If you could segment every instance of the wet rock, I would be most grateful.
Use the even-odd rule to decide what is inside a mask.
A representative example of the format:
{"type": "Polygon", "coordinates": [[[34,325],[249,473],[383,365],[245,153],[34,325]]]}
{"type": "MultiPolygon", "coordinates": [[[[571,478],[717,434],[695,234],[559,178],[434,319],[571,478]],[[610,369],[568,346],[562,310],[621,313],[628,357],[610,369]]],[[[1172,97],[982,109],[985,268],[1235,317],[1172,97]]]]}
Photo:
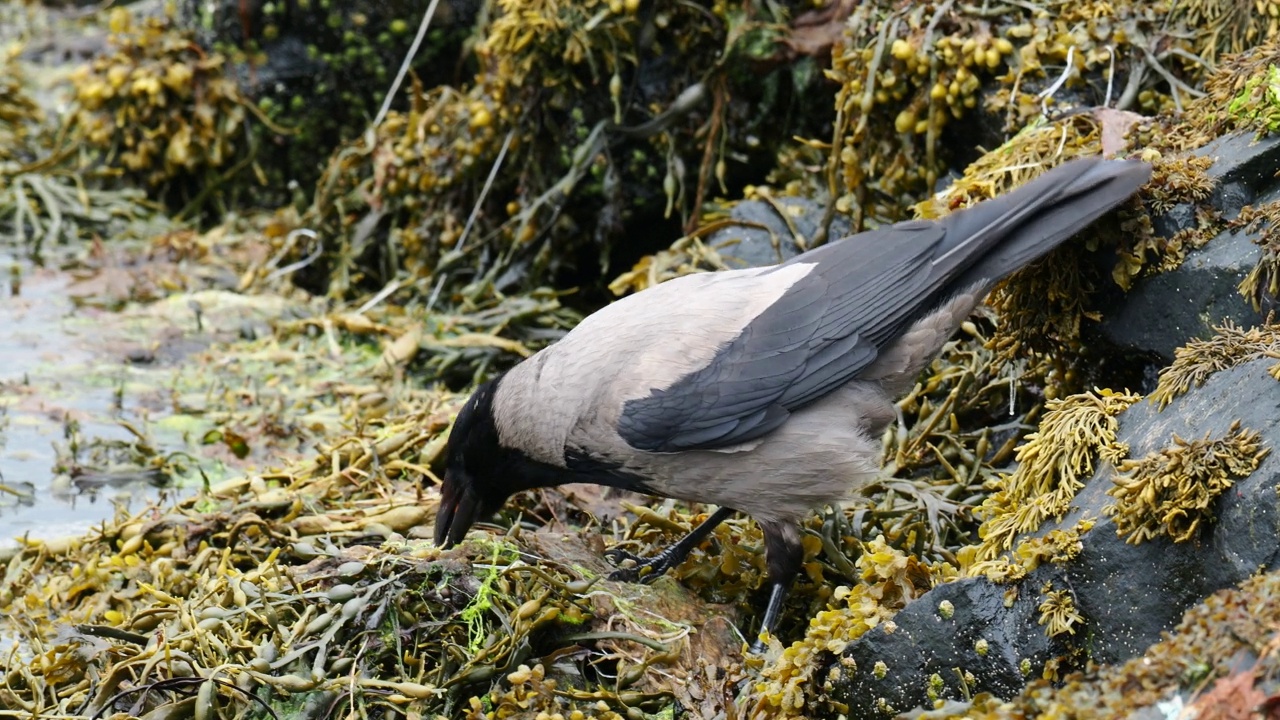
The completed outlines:
{"type": "MultiPolygon", "coordinates": [[[[791,197],[779,197],[771,203],[763,200],[745,200],[734,205],[728,216],[739,223],[711,233],[705,241],[708,246],[714,247],[730,267],[756,267],[776,264],[799,254],[812,242],[820,226],[824,211],[823,204],[805,198],[791,197]],[[786,212],[785,219],[779,212],[786,212]]],[[[837,214],[832,221],[828,237],[835,241],[850,234],[850,224],[846,217],[837,214]]]]}
{"type": "Polygon", "coordinates": [[[963,698],[957,668],[972,675],[963,682],[1004,697],[1013,695],[1025,684],[1024,659],[1035,669],[1069,649],[1064,643],[1048,637],[1037,623],[1039,597],[1034,593],[1020,592],[1009,607],[1005,606],[1004,589],[982,578],[968,578],[940,586],[906,607],[894,619],[894,626],[880,626],[860,638],[843,655],[856,663],[852,670],[845,662],[836,696],[839,701],[850,704],[850,717],[874,717],[888,710],[900,712],[928,703],[927,688],[931,687],[942,697],[963,698]],[[949,619],[939,608],[949,602],[951,606],[949,619]],[[883,674],[876,672],[876,662],[884,662],[883,674]]]}
{"type": "Polygon", "coordinates": [[[1102,509],[1115,501],[1105,493],[1113,486],[1114,470],[1105,465],[1089,480],[1062,521],[1040,529],[1072,528],[1081,517],[1095,518],[1097,524],[1082,536],[1083,552],[1068,564],[1042,566],[1018,583],[996,584],[979,577],[940,586],[915,601],[894,618],[895,630],[875,629],[849,645],[842,656],[856,664],[856,671],[843,670],[832,697],[849,706],[848,717],[883,717],[881,698],[898,713],[929,705],[930,676],[939,698],[961,699],[965,693],[989,692],[1007,698],[1020,690],[1024,658],[1032,675],[1039,676],[1048,657],[1070,657],[1114,664],[1139,655],[1175,625],[1185,611],[1218,589],[1237,585],[1255,572],[1280,567],[1280,494],[1280,452],[1280,383],[1267,372],[1277,361],[1263,358],[1213,375],[1202,385],[1177,398],[1162,411],[1142,400],[1120,415],[1119,441],[1129,444],[1129,457],[1140,458],[1171,445],[1174,434],[1186,440],[1226,435],[1233,421],[1261,434],[1261,446],[1273,450],[1248,477],[1239,480],[1213,504],[1216,521],[1204,522],[1193,540],[1176,544],[1163,535],[1139,544],[1128,544],[1102,509]],[[1083,621],[1051,642],[1039,622],[1040,590],[1047,580],[1057,589],[1069,589],[1083,621]],[[944,621],[936,610],[944,599],[956,608],[951,620],[944,621]],[[877,660],[888,665],[882,681],[873,677],[877,660]],[[974,648],[979,637],[987,641],[987,654],[979,657],[974,648]],[[963,689],[958,674],[967,671],[972,676],[963,689]]]}
{"type": "MultiPolygon", "coordinates": [[[[356,91],[379,101],[412,43],[419,23],[431,2],[427,0],[357,0],[353,2],[283,3],[234,0],[197,1],[181,0],[178,14],[205,47],[234,49],[261,48],[265,65],[246,73],[245,80],[262,92],[270,92],[275,83],[309,79],[313,84],[325,80],[337,81],[334,91],[356,91]],[[388,77],[377,71],[391,69],[388,77]]],[[[451,79],[452,63],[461,47],[459,35],[471,29],[483,4],[477,0],[447,0],[438,4],[431,21],[431,34],[412,61],[412,66],[428,86],[451,79]]]]}
{"type": "MultiPolygon", "coordinates": [[[[1270,308],[1257,312],[1236,288],[1259,258],[1260,250],[1250,235],[1228,230],[1197,250],[1190,251],[1179,269],[1140,280],[1126,295],[1115,297],[1116,312],[1108,316],[1100,328],[1104,339],[1123,350],[1154,355],[1166,362],[1172,359],[1173,351],[1189,339],[1210,337],[1214,326],[1229,320],[1245,327],[1259,323],[1270,308]]],[[[1195,154],[1216,158],[1208,173],[1218,184],[1209,202],[1228,219],[1234,218],[1245,205],[1265,203],[1280,198],[1280,185],[1273,176],[1280,167],[1280,137],[1256,141],[1252,133],[1227,135],[1203,146],[1195,154]]],[[[1153,228],[1161,235],[1167,237],[1196,225],[1195,208],[1182,204],[1153,219],[1153,228]]]]}
{"type": "Polygon", "coordinates": [[[1141,279],[1127,294],[1121,297],[1118,290],[1113,306],[1118,309],[1106,318],[1100,328],[1104,339],[1123,350],[1157,356],[1162,366],[1172,360],[1174,350],[1192,338],[1207,338],[1213,334],[1213,327],[1229,320],[1246,327],[1259,323],[1263,318],[1238,291],[1238,286],[1257,261],[1260,249],[1248,234],[1230,231],[1221,234],[1202,248],[1190,252],[1179,269],[1141,279]]]}
{"type": "Polygon", "coordinates": [[[259,325],[269,328],[274,321],[310,316],[318,307],[316,303],[304,304],[276,295],[247,295],[217,290],[204,290],[192,293],[176,294],[138,310],[140,316],[162,318],[176,325],[197,328],[199,332],[233,335],[241,334],[246,324],[259,325]]]}
{"type": "Polygon", "coordinates": [[[1174,434],[1184,439],[1223,436],[1237,418],[1243,427],[1261,433],[1263,447],[1274,449],[1251,475],[1239,481],[1218,500],[1214,508],[1217,519],[1190,542],[1174,543],[1164,536],[1134,546],[1116,534],[1114,522],[1102,516],[1102,509],[1115,500],[1105,492],[1113,486],[1110,467],[1098,472],[1076,497],[1075,509],[1064,518],[1061,527],[1072,527],[1081,516],[1100,518],[1098,524],[1084,536],[1084,552],[1070,565],[1068,577],[1076,598],[1076,606],[1088,620],[1089,631],[1096,639],[1090,657],[1100,662],[1118,662],[1139,654],[1177,622],[1185,610],[1216,590],[1237,584],[1258,570],[1275,568],[1280,558],[1280,496],[1276,495],[1280,472],[1280,432],[1280,384],[1267,373],[1275,361],[1265,358],[1214,374],[1203,387],[1189,391],[1161,411],[1147,400],[1133,405],[1120,418],[1119,440],[1130,445],[1130,457],[1139,458],[1171,445],[1174,434]]]}
{"type": "Polygon", "coordinates": [[[143,346],[135,346],[127,349],[125,353],[125,360],[129,363],[135,365],[148,365],[153,363],[157,360],[154,348],[143,346]]]}
{"type": "Polygon", "coordinates": [[[1251,203],[1254,197],[1277,185],[1275,174],[1280,167],[1280,135],[1257,139],[1253,133],[1237,133],[1215,139],[1198,150],[1196,154],[1217,158],[1207,172],[1218,184],[1211,199],[1212,204],[1229,218],[1235,217],[1242,207],[1251,203]]]}
{"type": "Polygon", "coordinates": [[[1167,212],[1159,215],[1152,215],[1151,220],[1154,232],[1161,237],[1170,237],[1184,229],[1194,227],[1196,222],[1196,206],[1189,203],[1178,203],[1167,212]]]}

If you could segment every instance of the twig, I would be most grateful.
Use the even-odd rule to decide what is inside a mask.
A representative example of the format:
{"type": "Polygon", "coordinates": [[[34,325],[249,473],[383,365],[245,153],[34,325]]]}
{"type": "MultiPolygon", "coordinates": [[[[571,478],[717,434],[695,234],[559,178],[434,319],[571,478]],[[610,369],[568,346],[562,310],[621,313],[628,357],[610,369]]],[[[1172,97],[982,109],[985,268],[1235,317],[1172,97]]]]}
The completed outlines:
{"type": "Polygon", "coordinates": [[[704,149],[703,159],[699,169],[697,185],[691,214],[684,228],[686,233],[691,232],[699,222],[707,185],[714,163],[716,138],[721,131],[725,91],[722,84],[718,84],[713,94],[713,106],[708,122],[708,129],[704,149]]]}
{"type": "Polygon", "coordinates": [[[1115,69],[1115,48],[1111,45],[1106,45],[1109,57],[1109,72],[1106,93],[1104,97],[1103,107],[1109,107],[1113,90],[1113,86],[1115,69]]]}
{"type": "Polygon", "coordinates": [[[1145,63],[1131,63],[1130,64],[1130,74],[1124,90],[1121,94],[1116,103],[1115,108],[1119,110],[1127,110],[1135,101],[1147,72],[1145,63]]]}
{"type": "MultiPolygon", "coordinates": [[[[323,252],[323,244],[316,242],[314,250],[311,255],[304,259],[279,268],[268,275],[263,281],[268,281],[304,268],[317,260],[323,252]]],[[[315,241],[317,237],[317,233],[312,230],[303,228],[292,231],[291,236],[295,233],[315,241]]]]}
{"type": "Polygon", "coordinates": [[[458,253],[463,253],[465,242],[489,191],[504,160],[515,132],[514,128],[509,130],[482,189],[474,205],[457,243],[458,253]]]}
{"type": "Polygon", "coordinates": [[[1041,101],[1042,114],[1047,117],[1049,113],[1047,106],[1047,100],[1053,96],[1065,83],[1074,69],[1073,61],[1074,53],[1074,46],[1069,46],[1068,52],[1063,72],[1059,76],[1052,85],[1040,92],[1037,96],[1041,101]]]}
{"type": "Polygon", "coordinates": [[[377,294],[357,309],[355,314],[363,314],[394,293],[402,286],[399,280],[393,280],[385,285],[377,294]]]}
{"type": "Polygon", "coordinates": [[[1169,83],[1176,110],[1180,113],[1184,110],[1180,98],[1179,89],[1194,98],[1204,97],[1205,93],[1190,87],[1170,73],[1159,61],[1153,53],[1145,47],[1141,47],[1147,65],[1157,72],[1169,83]]]}
{"type": "Polygon", "coordinates": [[[421,22],[416,36],[399,69],[396,77],[384,100],[382,105],[371,125],[376,128],[383,121],[398,90],[407,72],[413,57],[415,56],[425,35],[435,11],[439,0],[432,0],[421,22]]]}

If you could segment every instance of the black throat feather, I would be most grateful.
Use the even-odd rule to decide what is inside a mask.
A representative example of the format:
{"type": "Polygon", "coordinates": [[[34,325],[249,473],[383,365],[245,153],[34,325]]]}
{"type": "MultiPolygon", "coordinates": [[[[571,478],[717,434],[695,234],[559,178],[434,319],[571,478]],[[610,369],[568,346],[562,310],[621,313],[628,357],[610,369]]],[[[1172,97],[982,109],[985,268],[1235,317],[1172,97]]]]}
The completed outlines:
{"type": "Polygon", "coordinates": [[[460,460],[480,497],[504,498],[524,490],[574,483],[592,483],[653,495],[645,478],[622,469],[617,464],[606,462],[577,449],[565,449],[565,468],[534,459],[520,449],[507,447],[501,443],[493,411],[493,397],[502,378],[497,378],[486,383],[477,389],[465,418],[460,414],[458,421],[460,433],[455,433],[460,444],[449,449],[450,464],[460,460]]]}

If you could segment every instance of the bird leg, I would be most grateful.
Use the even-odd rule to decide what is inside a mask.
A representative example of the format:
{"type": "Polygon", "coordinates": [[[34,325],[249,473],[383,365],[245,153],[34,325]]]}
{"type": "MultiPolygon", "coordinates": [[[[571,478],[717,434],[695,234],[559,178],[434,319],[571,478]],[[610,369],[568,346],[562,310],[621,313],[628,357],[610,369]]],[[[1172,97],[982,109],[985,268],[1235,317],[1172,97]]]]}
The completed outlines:
{"type": "Polygon", "coordinates": [[[734,512],[733,508],[721,507],[684,537],[652,557],[647,559],[636,556],[624,550],[616,548],[606,551],[605,556],[616,565],[626,560],[635,561],[635,566],[617,569],[608,576],[608,580],[648,583],[682,562],[696,546],[700,544],[713,530],[734,512]]]}
{"type": "MultiPolygon", "coordinates": [[[[758,522],[763,532],[766,549],[766,558],[769,572],[768,576],[771,587],[770,597],[761,626],[761,633],[767,632],[773,634],[784,601],[792,583],[799,572],[803,561],[803,550],[798,529],[795,525],[764,521],[758,522]]],[[[766,647],[758,634],[750,648],[752,653],[762,653],[766,647]]]]}

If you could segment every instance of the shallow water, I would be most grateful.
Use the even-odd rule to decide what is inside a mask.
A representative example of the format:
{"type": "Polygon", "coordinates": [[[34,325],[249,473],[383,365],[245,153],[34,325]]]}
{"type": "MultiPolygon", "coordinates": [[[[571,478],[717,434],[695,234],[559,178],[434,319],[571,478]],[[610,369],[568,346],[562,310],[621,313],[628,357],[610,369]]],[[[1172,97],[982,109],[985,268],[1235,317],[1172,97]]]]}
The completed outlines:
{"type": "Polygon", "coordinates": [[[74,279],[66,272],[37,268],[0,250],[0,372],[0,484],[8,489],[0,489],[0,547],[14,544],[18,536],[46,538],[80,534],[114,513],[116,502],[135,509],[162,492],[144,479],[125,480],[116,486],[88,487],[59,471],[60,461],[54,444],[66,445],[66,423],[77,422],[81,439],[130,441],[134,436],[116,420],[142,423],[157,418],[142,398],[118,392],[137,372],[121,350],[138,329],[118,322],[110,312],[75,305],[66,292],[74,279]]]}

